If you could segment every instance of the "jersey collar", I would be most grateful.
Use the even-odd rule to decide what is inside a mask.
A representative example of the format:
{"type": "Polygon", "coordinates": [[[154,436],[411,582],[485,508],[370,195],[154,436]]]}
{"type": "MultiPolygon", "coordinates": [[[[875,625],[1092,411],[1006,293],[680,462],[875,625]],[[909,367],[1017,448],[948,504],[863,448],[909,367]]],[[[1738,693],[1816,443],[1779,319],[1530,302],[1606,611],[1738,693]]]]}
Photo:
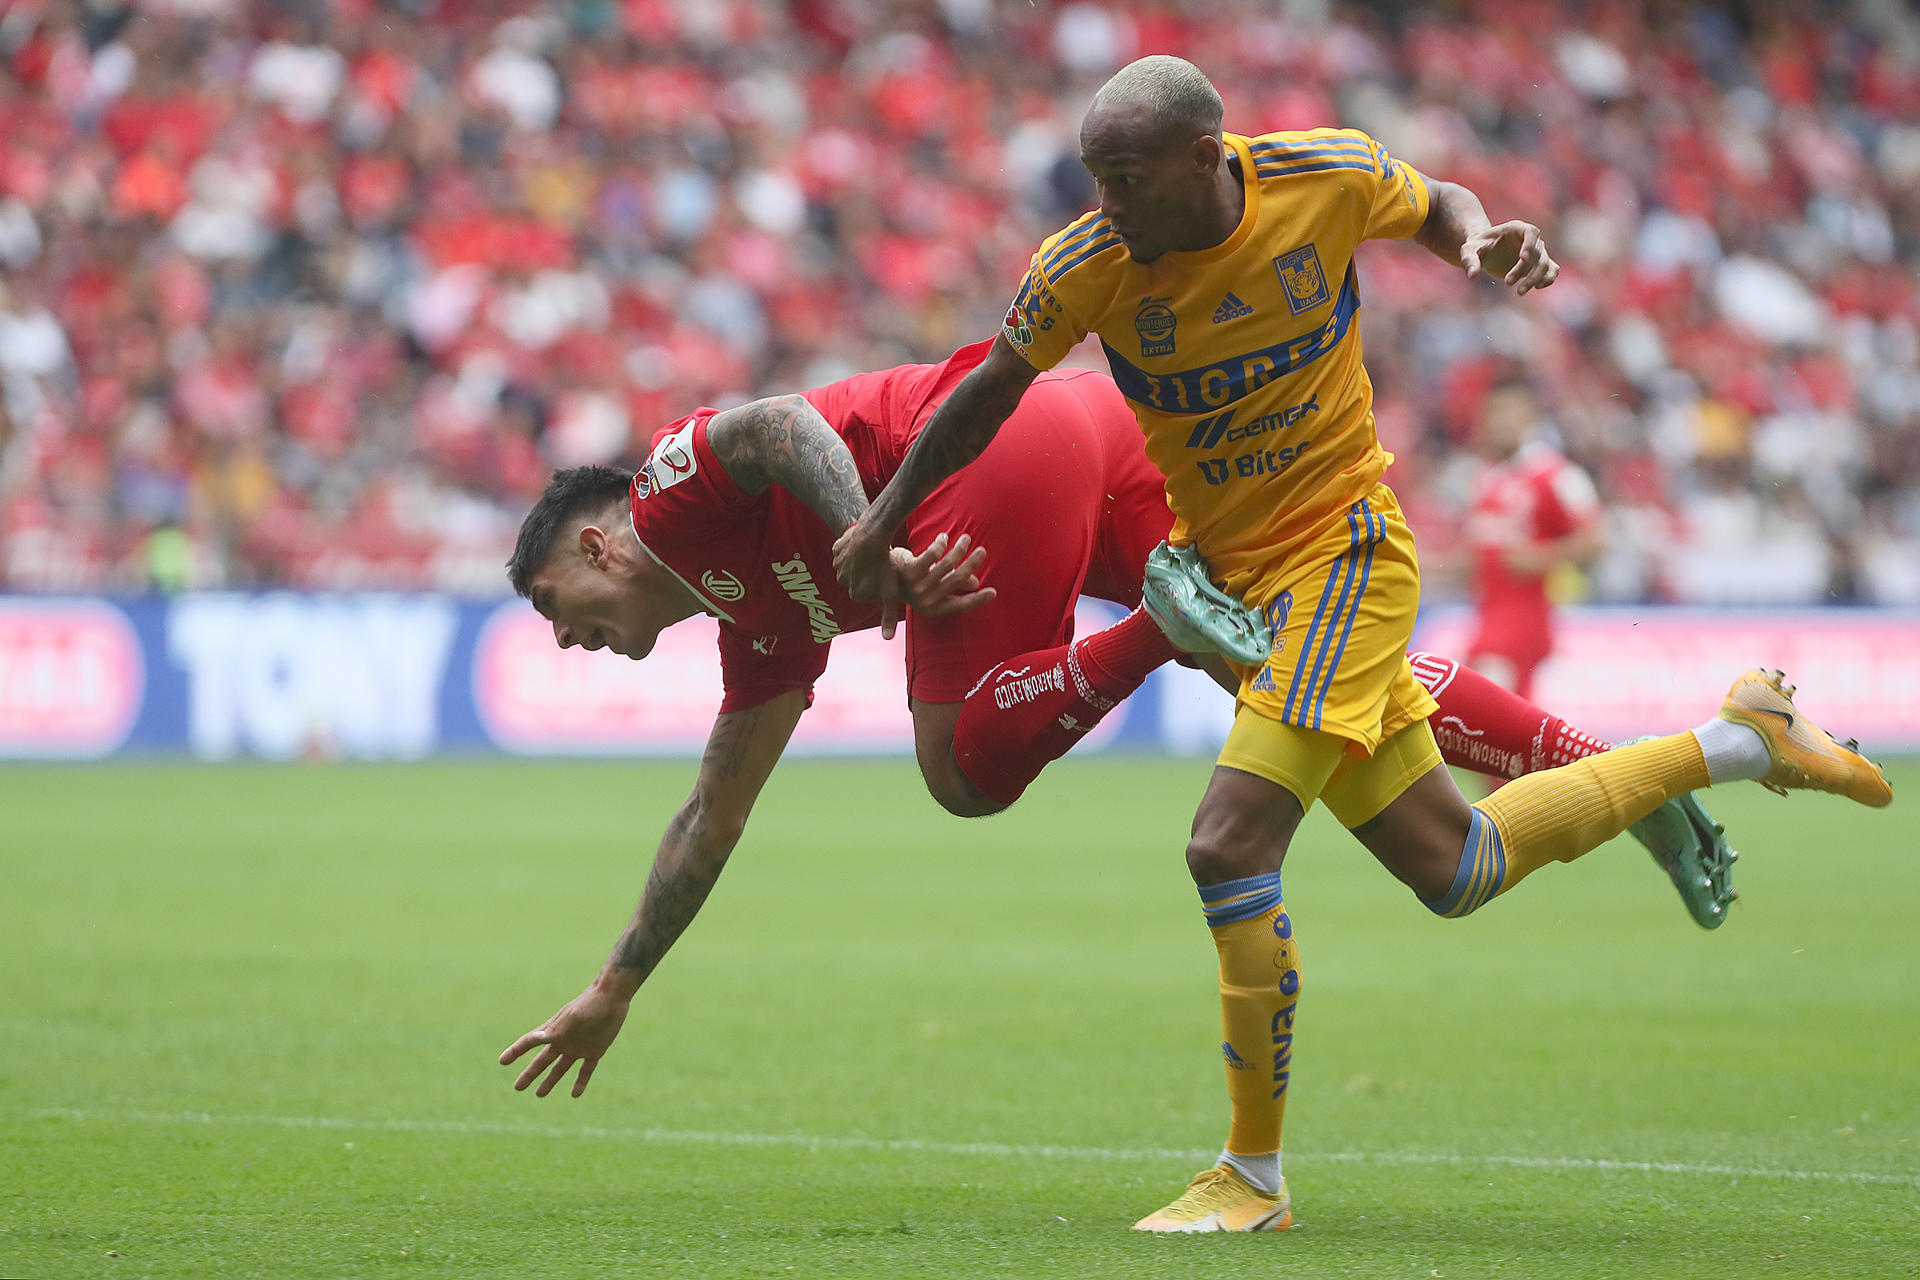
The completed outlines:
{"type": "Polygon", "coordinates": [[[1238,158],[1243,189],[1243,212],[1240,222],[1226,240],[1208,249],[1182,252],[1170,251],[1164,257],[1181,263],[1204,264],[1215,262],[1230,256],[1246,242],[1258,220],[1259,186],[1247,138],[1226,132],[1222,139],[1238,158]]]}
{"type": "MultiPolygon", "coordinates": [[[[645,543],[638,533],[637,526],[633,526],[636,540],[642,551],[662,569],[683,585],[701,605],[704,611],[728,623],[733,623],[734,619],[707,594],[679,574],[645,543]]],[[[630,512],[630,527],[632,521],[630,512]]]]}

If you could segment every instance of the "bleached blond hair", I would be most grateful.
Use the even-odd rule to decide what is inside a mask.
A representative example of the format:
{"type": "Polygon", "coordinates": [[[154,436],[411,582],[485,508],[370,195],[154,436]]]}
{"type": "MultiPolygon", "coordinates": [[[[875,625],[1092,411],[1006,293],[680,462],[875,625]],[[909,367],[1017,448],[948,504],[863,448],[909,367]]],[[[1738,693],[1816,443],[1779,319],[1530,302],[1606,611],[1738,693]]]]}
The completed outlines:
{"type": "Polygon", "coordinates": [[[1216,135],[1220,134],[1224,111],[1221,97],[1206,76],[1189,61],[1170,55],[1150,55],[1136,60],[1117,71],[1096,93],[1089,112],[1126,103],[1138,103],[1146,106],[1154,123],[1162,127],[1186,127],[1216,135]]]}

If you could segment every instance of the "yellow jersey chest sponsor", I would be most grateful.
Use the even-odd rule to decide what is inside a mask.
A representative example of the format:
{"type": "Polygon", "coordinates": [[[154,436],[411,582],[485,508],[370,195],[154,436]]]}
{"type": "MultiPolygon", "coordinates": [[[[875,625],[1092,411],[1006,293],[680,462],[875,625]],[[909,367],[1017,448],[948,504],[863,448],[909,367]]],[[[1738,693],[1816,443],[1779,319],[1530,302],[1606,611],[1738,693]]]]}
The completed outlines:
{"type": "Polygon", "coordinates": [[[1300,287],[1309,298],[1316,291],[1330,296],[1305,310],[1326,313],[1303,332],[1290,315],[1282,288],[1255,290],[1244,284],[1238,289],[1222,289],[1219,300],[1191,296],[1176,308],[1171,298],[1145,295],[1131,316],[1114,318],[1100,328],[1102,344],[1117,385],[1128,399],[1161,415],[1205,414],[1226,408],[1280,380],[1303,371],[1346,340],[1359,309],[1357,284],[1350,264],[1337,290],[1307,279],[1300,287]],[[1183,358],[1180,348],[1183,331],[1198,334],[1183,358]],[[1279,314],[1262,325],[1262,302],[1279,314]],[[1214,315],[1233,316],[1215,325],[1214,315]],[[1276,327],[1294,331],[1275,337],[1276,327]],[[1256,294],[1261,302],[1251,302],[1245,294],[1256,294]]]}

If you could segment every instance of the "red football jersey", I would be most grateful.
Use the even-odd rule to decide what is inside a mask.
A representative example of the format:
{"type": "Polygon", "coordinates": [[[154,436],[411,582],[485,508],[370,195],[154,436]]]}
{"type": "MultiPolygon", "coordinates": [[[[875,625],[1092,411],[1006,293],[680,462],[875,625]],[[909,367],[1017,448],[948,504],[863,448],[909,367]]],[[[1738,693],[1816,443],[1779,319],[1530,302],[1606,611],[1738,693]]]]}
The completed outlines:
{"type": "Polygon", "coordinates": [[[1599,502],[1587,474],[1548,445],[1536,441],[1525,446],[1510,459],[1487,469],[1477,481],[1466,536],[1475,553],[1479,634],[1472,647],[1474,653],[1500,654],[1526,666],[1543,660],[1551,650],[1550,608],[1545,574],[1516,572],[1505,559],[1511,548],[1564,537],[1595,519],[1599,502]]]}
{"type": "MultiPolygon", "coordinates": [[[[907,660],[911,696],[930,701],[957,701],[992,664],[1021,652],[1060,643],[1071,633],[1073,601],[1081,593],[1137,604],[1144,557],[1171,525],[1158,473],[1147,463],[1136,423],[1111,381],[1088,370],[1043,375],[982,456],[938,486],[902,527],[903,544],[919,549],[937,532],[969,533],[990,555],[981,577],[999,592],[993,603],[958,617],[908,619],[907,660]]],[[[642,545],[719,619],[725,712],[750,707],[791,689],[809,689],[825,669],[833,636],[878,625],[879,604],[851,600],[834,576],[831,552],[835,534],[806,505],[777,484],[756,497],[740,490],[715,458],[706,434],[714,409],[704,408],[663,428],[630,489],[633,528],[642,545]]],[[[942,362],[864,373],[805,393],[808,401],[847,443],[869,496],[879,493],[936,407],[984,357],[990,344],[981,342],[942,362]]]]}

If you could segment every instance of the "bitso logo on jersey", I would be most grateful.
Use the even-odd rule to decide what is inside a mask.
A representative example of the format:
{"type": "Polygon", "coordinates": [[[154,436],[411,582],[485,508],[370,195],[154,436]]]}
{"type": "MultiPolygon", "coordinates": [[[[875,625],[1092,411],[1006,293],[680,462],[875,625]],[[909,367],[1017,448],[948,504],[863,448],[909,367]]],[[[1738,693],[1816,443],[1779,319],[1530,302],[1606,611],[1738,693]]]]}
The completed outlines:
{"type": "Polygon", "coordinates": [[[1141,341],[1142,358],[1172,354],[1175,349],[1175,329],[1178,317],[1166,303],[1171,299],[1150,297],[1143,300],[1135,318],[1134,325],[1141,341]]]}
{"type": "Polygon", "coordinates": [[[1289,306],[1295,316],[1326,303],[1329,298],[1328,286],[1315,246],[1309,244],[1272,260],[1286,293],[1289,306]]]}
{"type": "Polygon", "coordinates": [[[724,602],[732,602],[740,600],[744,595],[744,587],[737,577],[726,571],[707,570],[701,577],[701,586],[715,598],[724,602]]]}

